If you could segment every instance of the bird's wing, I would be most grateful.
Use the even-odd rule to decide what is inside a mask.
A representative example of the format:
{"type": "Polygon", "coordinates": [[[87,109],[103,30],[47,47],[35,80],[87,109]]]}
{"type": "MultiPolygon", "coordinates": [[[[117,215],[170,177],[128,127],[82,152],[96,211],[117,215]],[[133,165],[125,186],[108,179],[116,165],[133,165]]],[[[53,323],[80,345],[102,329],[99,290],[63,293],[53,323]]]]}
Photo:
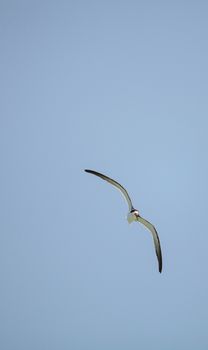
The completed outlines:
{"type": "Polygon", "coordinates": [[[108,182],[117,188],[122,194],[126,200],[128,204],[129,208],[129,210],[130,212],[133,208],[133,206],[130,198],[128,193],[124,187],[120,184],[114,180],[110,178],[107,176],[95,171],[87,169],[85,169],[86,172],[97,176],[108,182]]]}
{"type": "Polygon", "coordinates": [[[136,219],[145,226],[146,226],[147,230],[148,228],[152,234],[155,248],[156,253],[158,261],[159,269],[160,274],[162,270],[162,255],[160,243],[159,237],[155,228],[152,224],[140,216],[136,219]]]}

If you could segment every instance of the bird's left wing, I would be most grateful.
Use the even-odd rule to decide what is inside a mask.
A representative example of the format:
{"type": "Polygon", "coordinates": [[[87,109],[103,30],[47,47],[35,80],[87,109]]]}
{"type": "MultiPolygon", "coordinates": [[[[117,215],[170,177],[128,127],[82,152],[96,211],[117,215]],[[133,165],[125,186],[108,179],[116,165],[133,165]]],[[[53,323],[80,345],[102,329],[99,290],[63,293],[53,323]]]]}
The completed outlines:
{"type": "Polygon", "coordinates": [[[145,226],[146,226],[147,230],[148,228],[152,234],[155,248],[156,253],[158,261],[159,269],[160,274],[162,270],[162,255],[160,243],[159,237],[155,228],[152,224],[140,216],[136,219],[145,226]]]}
{"type": "Polygon", "coordinates": [[[85,172],[90,173],[99,177],[106,181],[118,189],[126,200],[128,204],[129,208],[129,210],[130,212],[133,208],[132,202],[129,195],[127,191],[121,184],[109,177],[105,175],[93,170],[85,169],[85,172]]]}

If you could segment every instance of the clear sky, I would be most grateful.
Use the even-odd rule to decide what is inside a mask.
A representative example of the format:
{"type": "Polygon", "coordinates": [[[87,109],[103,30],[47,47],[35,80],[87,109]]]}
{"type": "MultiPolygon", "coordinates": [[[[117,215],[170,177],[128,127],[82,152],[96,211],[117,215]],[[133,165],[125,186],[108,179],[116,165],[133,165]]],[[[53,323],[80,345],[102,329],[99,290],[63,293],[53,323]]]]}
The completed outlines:
{"type": "Polygon", "coordinates": [[[208,69],[208,5],[207,1],[2,1],[0,5],[0,147],[1,156],[0,239],[0,349],[5,350],[72,350],[182,350],[208,349],[208,260],[207,250],[208,240],[207,218],[208,202],[208,136],[208,69]],[[127,206],[120,193],[102,180],[84,172],[84,168],[93,169],[115,178],[127,188],[135,206],[143,216],[155,225],[160,237],[163,254],[163,273],[159,273],[151,235],[139,224],[126,222],[127,206]]]}

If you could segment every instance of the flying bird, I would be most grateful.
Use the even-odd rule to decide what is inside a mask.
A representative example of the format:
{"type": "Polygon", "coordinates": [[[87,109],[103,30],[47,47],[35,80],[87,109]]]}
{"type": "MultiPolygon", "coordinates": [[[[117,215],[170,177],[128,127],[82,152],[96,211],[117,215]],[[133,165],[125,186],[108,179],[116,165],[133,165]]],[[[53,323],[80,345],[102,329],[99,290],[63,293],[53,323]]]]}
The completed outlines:
{"type": "Polygon", "coordinates": [[[85,169],[85,172],[95,175],[108,182],[119,190],[126,200],[128,204],[129,210],[127,217],[128,222],[131,223],[134,221],[137,221],[144,225],[151,233],[153,238],[155,249],[156,254],[158,261],[159,272],[161,273],[162,269],[162,255],[159,237],[155,228],[152,224],[142,217],[140,215],[138,210],[134,208],[130,197],[126,189],[120,184],[116,181],[107,176],[93,170],[85,169]]]}

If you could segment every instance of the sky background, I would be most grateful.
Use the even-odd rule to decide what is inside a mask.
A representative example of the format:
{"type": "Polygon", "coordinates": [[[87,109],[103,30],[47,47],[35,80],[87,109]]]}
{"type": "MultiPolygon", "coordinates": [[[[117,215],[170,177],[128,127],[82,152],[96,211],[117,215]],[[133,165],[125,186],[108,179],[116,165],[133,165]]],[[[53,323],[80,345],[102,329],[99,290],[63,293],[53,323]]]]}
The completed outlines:
{"type": "Polygon", "coordinates": [[[0,349],[5,350],[69,349],[76,350],[162,350],[195,349],[204,350],[208,348],[208,269],[207,256],[208,234],[207,226],[208,192],[207,182],[208,176],[208,106],[207,102],[208,84],[208,5],[206,1],[2,1],[0,3],[0,151],[1,155],[0,240],[0,349]],[[155,225],[159,233],[163,255],[163,273],[159,273],[151,235],[139,224],[126,222],[127,206],[119,192],[100,179],[84,172],[84,168],[94,169],[114,178],[127,188],[135,206],[143,216],[155,225]]]}

